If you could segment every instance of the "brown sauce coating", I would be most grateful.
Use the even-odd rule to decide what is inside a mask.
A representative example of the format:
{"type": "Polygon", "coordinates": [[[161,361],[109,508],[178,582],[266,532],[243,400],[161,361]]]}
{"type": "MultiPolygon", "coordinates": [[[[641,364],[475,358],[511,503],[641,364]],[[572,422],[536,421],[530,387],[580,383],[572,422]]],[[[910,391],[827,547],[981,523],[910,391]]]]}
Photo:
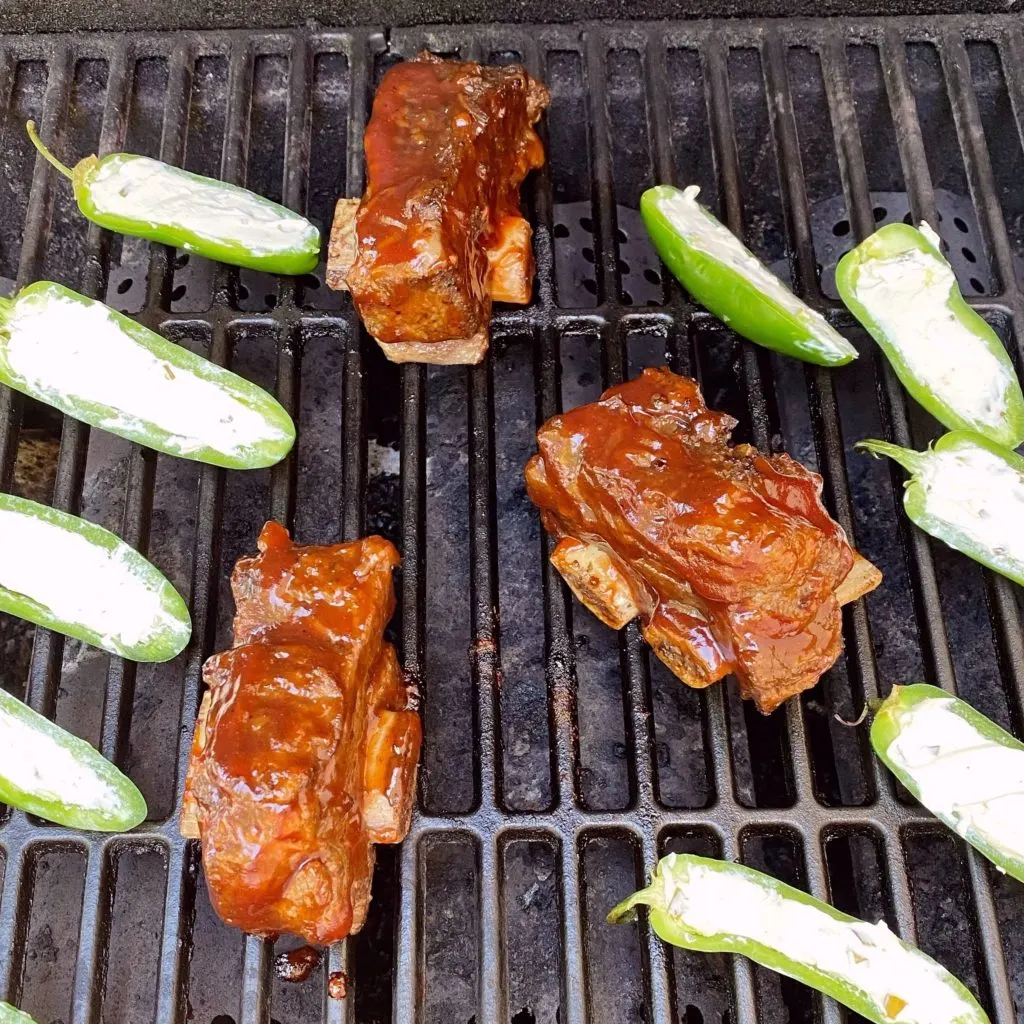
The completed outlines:
{"type": "Polygon", "coordinates": [[[209,690],[197,723],[182,815],[182,832],[190,835],[194,824],[202,841],[204,871],[214,907],[224,920],[254,934],[294,933],[315,944],[334,942],[361,928],[368,908],[375,842],[399,842],[408,829],[421,736],[412,692],[403,679],[393,647],[382,636],[395,605],[392,571],[400,560],[392,544],[378,536],[337,546],[296,546],[278,523],[268,523],[259,537],[260,555],[240,560],[231,578],[237,609],[234,625],[235,647],[209,658],[202,671],[209,690]]]}
{"type": "Polygon", "coordinates": [[[529,302],[534,272],[530,228],[519,211],[519,188],[528,171],[543,165],[543,148],[533,126],[550,100],[546,89],[518,66],[488,67],[472,62],[443,61],[426,53],[390,69],[379,84],[364,139],[368,183],[356,218],[357,256],[346,278],[357,309],[371,335],[383,343],[439,342],[471,338],[488,328],[492,301],[529,302]]]}
{"type": "Polygon", "coordinates": [[[814,685],[842,650],[841,617],[836,592],[856,559],[843,531],[821,504],[821,478],[785,455],[765,455],[748,445],[728,446],[734,419],[706,408],[696,382],[663,369],[647,369],[640,377],[605,392],[600,400],[548,420],[538,433],[539,453],[527,464],[527,487],[547,530],[559,540],[551,559],[584,604],[616,629],[639,614],[644,634],[656,652],[687,685],[702,687],[734,672],[744,693],[767,713],[788,697],[814,685]]]}

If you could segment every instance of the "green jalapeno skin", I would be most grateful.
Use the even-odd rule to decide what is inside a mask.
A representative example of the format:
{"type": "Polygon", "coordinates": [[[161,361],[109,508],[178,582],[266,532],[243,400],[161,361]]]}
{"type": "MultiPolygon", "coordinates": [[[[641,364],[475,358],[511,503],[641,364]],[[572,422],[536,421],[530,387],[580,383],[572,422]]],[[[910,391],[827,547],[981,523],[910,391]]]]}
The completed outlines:
{"type": "Polygon", "coordinates": [[[621,921],[639,904],[647,905],[650,925],[662,940],[693,951],[739,953],[763,966],[815,988],[877,1024],[987,1024],[988,1017],[965,986],[924,953],[895,936],[882,924],[873,925],[852,917],[768,875],[739,864],[685,854],[669,854],[658,863],[649,887],[629,897],[610,912],[609,922],[621,921]],[[718,921],[737,922],[738,928],[722,929],[718,921]]]}
{"type": "Polygon", "coordinates": [[[109,530],[75,516],[10,494],[0,494],[0,610],[134,661],[153,662],[169,661],[185,648],[192,632],[188,607],[173,586],[159,570],[109,530]]]}
{"type": "Polygon", "coordinates": [[[1001,870],[1024,882],[1024,744],[965,702],[927,683],[905,686],[896,686],[875,713],[870,732],[872,746],[883,763],[924,806],[1001,870]],[[955,798],[960,786],[966,799],[955,798]]]}
{"type": "Polygon", "coordinates": [[[0,298],[0,381],[75,418],[161,452],[232,469],[251,469],[271,466],[285,457],[293,446],[296,430],[288,413],[266,390],[162,337],[123,314],[56,283],[42,281],[28,286],[11,299],[0,298]]]}
{"type": "Polygon", "coordinates": [[[8,1003],[0,1001],[0,1024],[38,1024],[29,1014],[19,1010],[8,1003]]]}
{"type": "Polygon", "coordinates": [[[869,439],[859,442],[855,447],[891,458],[912,474],[905,484],[904,507],[910,519],[923,530],[959,552],[1024,586],[1024,483],[1024,458],[979,434],[967,431],[955,431],[945,434],[929,449],[920,453],[885,441],[869,439]]]}
{"type": "Polygon", "coordinates": [[[661,259],[694,299],[743,337],[767,348],[821,366],[840,366],[857,358],[857,350],[818,313],[796,296],[696,199],[699,190],[695,185],[682,190],[662,185],[644,191],[640,203],[643,220],[661,259]]]}
{"type": "Polygon", "coordinates": [[[31,121],[26,125],[33,143],[50,164],[71,180],[78,208],[88,220],[117,233],[145,238],[228,264],[281,275],[299,275],[313,271],[320,260],[320,231],[307,219],[285,207],[241,187],[201,176],[148,157],[124,153],[86,157],[72,169],[63,164],[42,144],[31,121]]]}
{"type": "Polygon", "coordinates": [[[147,805],[140,791],[129,779],[87,742],[59,727],[4,691],[0,690],[0,801],[67,827],[100,831],[126,831],[146,819],[147,805]]]}
{"type": "Polygon", "coordinates": [[[963,298],[950,265],[941,254],[939,239],[925,223],[920,230],[900,222],[882,227],[839,260],[836,273],[837,288],[845,304],[878,343],[904,387],[915,400],[949,430],[971,430],[1011,449],[1024,441],[1024,396],[1009,356],[995,331],[963,298]]]}

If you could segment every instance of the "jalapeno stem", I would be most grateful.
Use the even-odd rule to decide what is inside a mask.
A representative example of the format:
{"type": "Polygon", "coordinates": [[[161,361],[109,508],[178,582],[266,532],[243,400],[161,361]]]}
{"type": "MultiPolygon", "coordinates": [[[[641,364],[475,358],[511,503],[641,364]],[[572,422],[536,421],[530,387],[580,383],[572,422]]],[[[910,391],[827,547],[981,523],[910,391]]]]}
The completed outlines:
{"type": "Polygon", "coordinates": [[[36,130],[36,126],[34,120],[29,120],[26,124],[26,130],[33,144],[39,153],[55,168],[66,177],[73,180],[73,170],[60,161],[45,145],[40,138],[36,130]]]}
{"type": "Polygon", "coordinates": [[[922,453],[880,440],[868,439],[856,443],[855,447],[869,452],[874,455],[884,455],[892,459],[905,468],[908,472],[915,473],[924,466],[927,456],[922,453]]]}

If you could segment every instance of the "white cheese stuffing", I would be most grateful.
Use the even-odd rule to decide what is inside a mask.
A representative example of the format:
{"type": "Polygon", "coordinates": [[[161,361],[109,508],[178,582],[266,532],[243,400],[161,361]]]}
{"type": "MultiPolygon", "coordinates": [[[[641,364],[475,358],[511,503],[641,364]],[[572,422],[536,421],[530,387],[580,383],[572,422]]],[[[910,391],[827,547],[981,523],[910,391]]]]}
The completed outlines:
{"type": "Polygon", "coordinates": [[[915,473],[915,481],[925,492],[925,510],[930,515],[954,525],[969,538],[993,551],[999,559],[1024,565],[1024,476],[996,454],[980,447],[929,453],[915,473]]]}
{"type": "Polygon", "coordinates": [[[69,298],[29,295],[18,299],[6,317],[6,338],[1,340],[11,370],[50,402],[60,398],[91,402],[116,410],[97,424],[114,432],[137,431],[150,422],[171,434],[171,441],[182,454],[191,454],[207,447],[226,454],[244,456],[256,443],[285,437],[281,431],[219,384],[170,366],[122,331],[109,309],[99,303],[86,305],[69,298]]]}
{"type": "Polygon", "coordinates": [[[814,907],[782,896],[752,879],[690,863],[687,868],[688,877],[679,885],[666,884],[669,911],[683,920],[686,929],[705,935],[725,934],[763,944],[794,960],[811,966],[853,986],[899,1024],[942,1024],[973,1013],[973,1009],[948,983],[948,977],[939,965],[903,946],[884,923],[846,922],[837,920],[814,907]]]}
{"type": "Polygon", "coordinates": [[[895,766],[906,772],[918,784],[921,802],[934,813],[952,821],[957,832],[963,836],[969,830],[992,843],[1013,857],[1024,858],[1024,751],[993,742],[954,710],[956,705],[952,698],[935,698],[921,701],[901,711],[899,717],[899,733],[887,748],[887,755],[895,766]]]}
{"type": "Polygon", "coordinates": [[[949,263],[915,247],[888,258],[867,260],[859,265],[854,282],[854,294],[900,356],[913,370],[915,378],[949,406],[960,411],[964,419],[1000,427],[1007,410],[1006,395],[1014,382],[1012,373],[955,315],[948,304],[958,285],[949,263]]]}
{"type": "Polygon", "coordinates": [[[236,240],[257,255],[269,255],[301,245],[315,230],[308,220],[293,212],[270,206],[245,190],[224,186],[211,193],[188,172],[145,157],[134,157],[124,160],[105,160],[90,183],[90,195],[97,209],[102,213],[147,223],[154,228],[170,222],[201,238],[213,241],[236,240]]]}
{"type": "Polygon", "coordinates": [[[105,550],[78,534],[30,515],[0,509],[0,536],[4,537],[0,551],[0,585],[45,607],[59,620],[84,626],[123,649],[143,644],[165,628],[167,617],[162,608],[161,594],[138,577],[128,560],[133,550],[123,543],[113,550],[105,550]]]}
{"type": "Polygon", "coordinates": [[[0,711],[0,772],[8,782],[25,792],[42,799],[55,800],[86,809],[116,813],[121,803],[115,789],[102,777],[81,765],[74,755],[52,737],[31,728],[30,724],[15,716],[0,711]]]}

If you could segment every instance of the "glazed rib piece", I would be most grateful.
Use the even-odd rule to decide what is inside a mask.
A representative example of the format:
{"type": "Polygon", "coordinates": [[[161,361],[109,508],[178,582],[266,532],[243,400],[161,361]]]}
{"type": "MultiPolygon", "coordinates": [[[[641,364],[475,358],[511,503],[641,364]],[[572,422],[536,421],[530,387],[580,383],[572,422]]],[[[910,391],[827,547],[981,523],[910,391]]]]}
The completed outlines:
{"type": "Polygon", "coordinates": [[[254,934],[294,933],[314,943],[332,943],[361,928],[370,899],[375,843],[399,843],[408,830],[421,737],[420,722],[391,644],[384,642],[383,631],[396,606],[391,572],[400,560],[392,544],[378,536],[335,546],[296,546],[281,525],[270,522],[259,535],[259,556],[239,560],[231,579],[236,605],[234,648],[209,658],[202,671],[208,689],[197,721],[181,819],[182,834],[201,839],[204,869],[213,906],[225,921],[254,934]]]}
{"type": "Polygon", "coordinates": [[[842,650],[840,605],[877,586],[881,574],[852,550],[841,527],[830,518],[820,501],[821,479],[786,455],[763,455],[749,445],[728,446],[734,419],[706,407],[696,382],[663,369],[647,369],[640,377],[605,392],[600,400],[549,420],[538,433],[539,452],[526,469],[528,495],[540,509],[544,528],[558,540],[551,560],[581,601],[609,626],[620,628],[639,614],[643,633],[659,657],[689,686],[704,687],[734,672],[744,693],[766,714],[789,697],[814,685],[842,650]]]}
{"type": "Polygon", "coordinates": [[[492,300],[524,304],[530,299],[534,269],[530,226],[519,211],[519,188],[527,173],[543,164],[543,147],[533,127],[550,100],[547,90],[518,66],[488,67],[472,62],[444,61],[426,53],[389,69],[380,83],[364,138],[368,184],[361,201],[340,200],[331,237],[328,282],[332,288],[348,288],[365,325],[391,360],[475,364],[485,352],[492,300]]]}

